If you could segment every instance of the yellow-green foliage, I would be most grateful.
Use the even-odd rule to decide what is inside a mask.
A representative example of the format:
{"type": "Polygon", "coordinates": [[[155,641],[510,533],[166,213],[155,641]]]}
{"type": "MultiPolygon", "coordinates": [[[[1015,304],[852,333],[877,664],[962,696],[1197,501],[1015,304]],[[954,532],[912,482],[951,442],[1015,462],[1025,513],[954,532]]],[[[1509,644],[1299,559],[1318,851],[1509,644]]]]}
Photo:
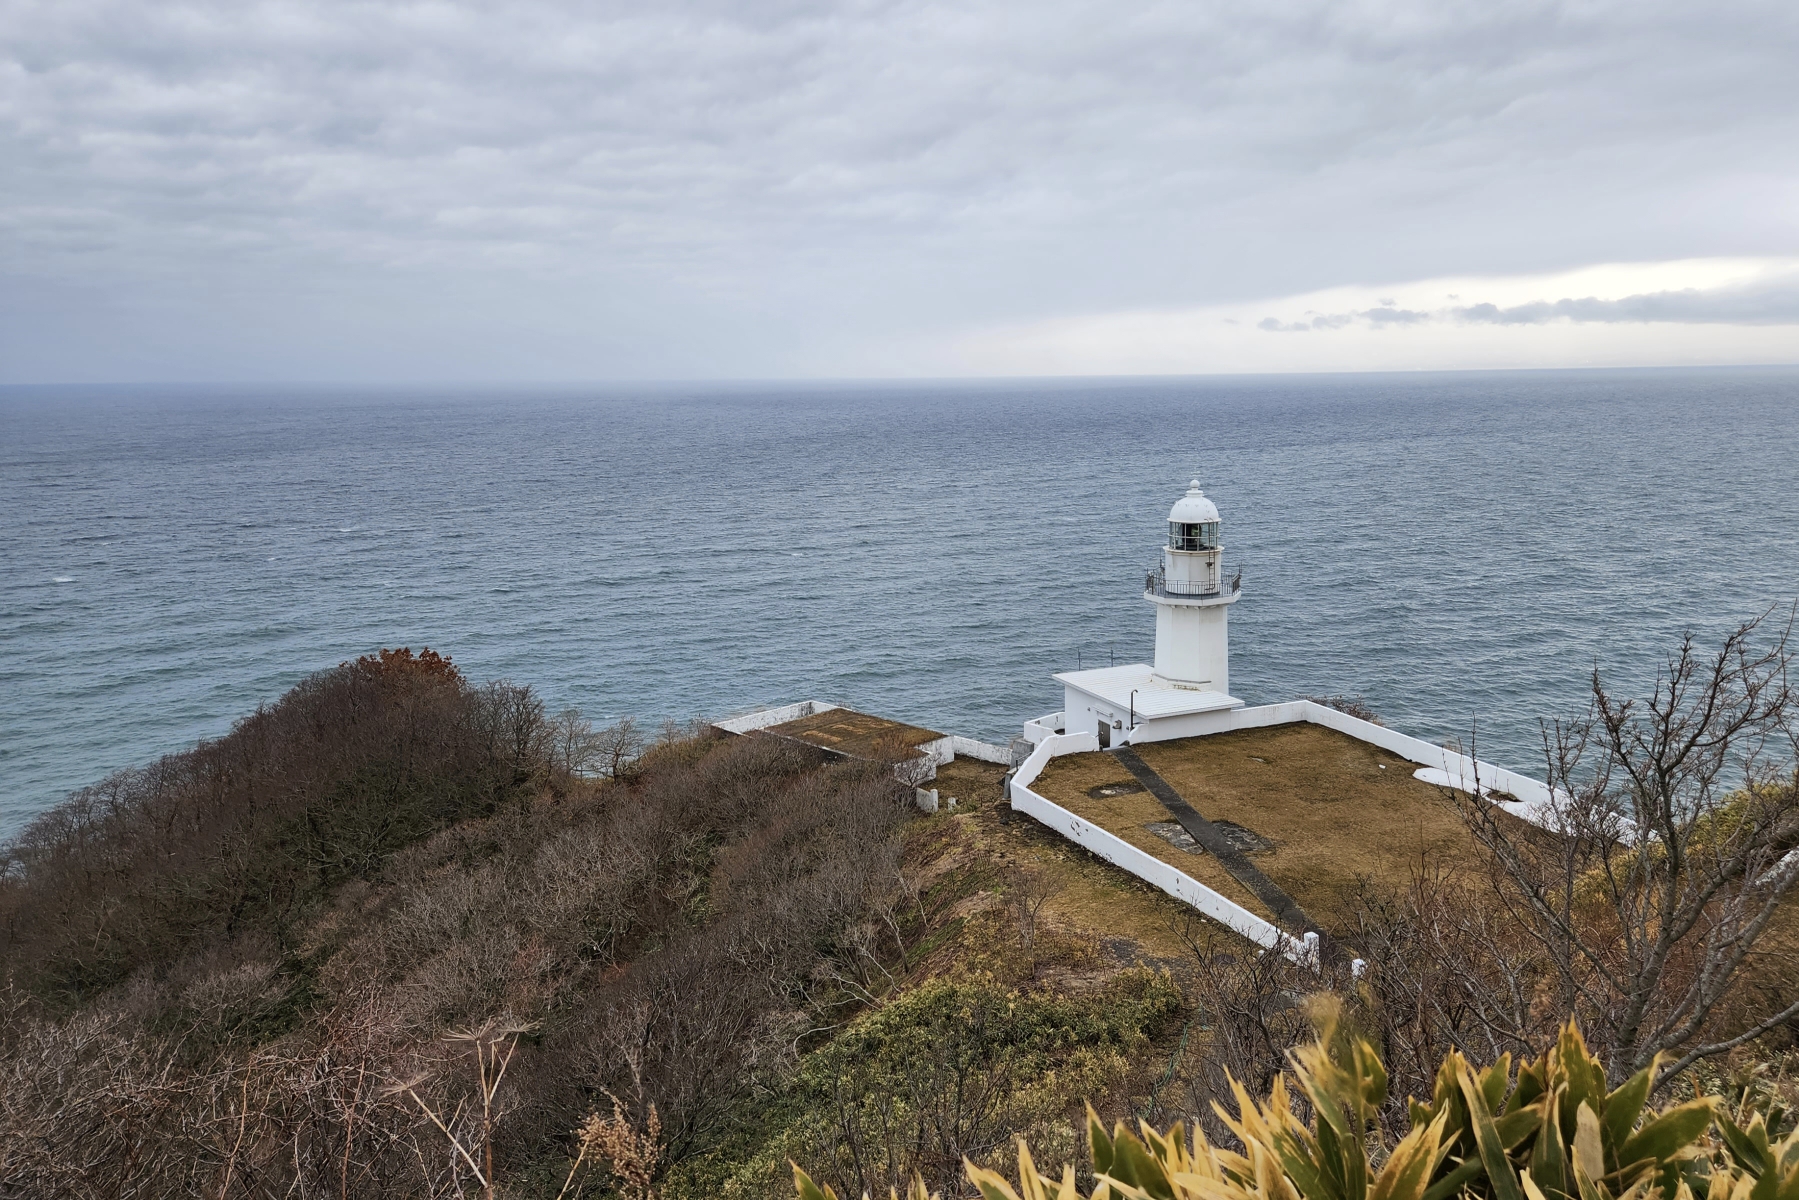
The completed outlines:
{"type": "Polygon", "coordinates": [[[986,977],[960,977],[929,982],[852,1022],[824,1046],[806,1056],[788,1093],[772,1106],[781,1110],[757,1153],[721,1189],[728,1195],[752,1196],[783,1189],[787,1160],[803,1161],[820,1175],[880,1193],[920,1172],[939,1188],[960,1180],[965,1155],[995,1163],[1010,1155],[1013,1133],[1020,1132],[1064,1158],[1079,1152],[1080,1130],[1068,1117],[1085,1096],[1104,1095],[1119,1086],[1145,1058],[1148,1042],[1182,1009],[1179,991],[1165,974],[1139,969],[1124,972],[1099,989],[1075,995],[1014,991],[986,977]]]}
{"type": "MultiPolygon", "coordinates": [[[[1761,783],[1729,793],[1717,807],[1694,816],[1690,830],[1682,840],[1689,863],[1694,856],[1707,855],[1727,856],[1740,848],[1739,839],[1754,839],[1770,813],[1782,810],[1792,789],[1799,786],[1799,770],[1792,778],[1771,783],[1761,783]]],[[[1667,843],[1658,833],[1616,851],[1623,859],[1638,862],[1638,871],[1608,871],[1604,865],[1591,866],[1578,878],[1575,898],[1583,904],[1606,900],[1620,884],[1652,890],[1655,878],[1667,867],[1667,843]]]]}
{"type": "MultiPolygon", "coordinates": [[[[1386,1072],[1369,1043],[1342,1028],[1331,1005],[1321,1010],[1319,1039],[1291,1055],[1291,1076],[1316,1115],[1308,1124],[1295,1117],[1284,1077],[1263,1102],[1234,1085],[1237,1115],[1216,1109],[1243,1146],[1241,1153],[1213,1146],[1197,1129],[1190,1136],[1179,1122],[1163,1134],[1143,1124],[1137,1136],[1118,1124],[1109,1135],[1090,1107],[1088,1122],[1095,1200],[1445,1200],[1461,1197],[1504,1200],[1799,1200],[1799,1129],[1776,1142],[1761,1113],[1731,1118],[1710,1096],[1654,1111],[1647,1104],[1655,1063],[1613,1089],[1571,1022],[1547,1054],[1512,1073],[1509,1055],[1479,1072],[1454,1052],[1441,1065],[1430,1104],[1410,1104],[1410,1129],[1390,1152],[1382,1150],[1375,1116],[1386,1097],[1386,1072]]],[[[1000,1173],[968,1162],[965,1173],[986,1200],[1085,1200],[1070,1166],[1055,1180],[1043,1178],[1021,1140],[1016,1188],[1000,1173]]],[[[801,1200],[836,1200],[829,1188],[820,1190],[795,1167],[801,1200]]],[[[924,1200],[924,1189],[915,1183],[909,1200],[924,1200]]]]}

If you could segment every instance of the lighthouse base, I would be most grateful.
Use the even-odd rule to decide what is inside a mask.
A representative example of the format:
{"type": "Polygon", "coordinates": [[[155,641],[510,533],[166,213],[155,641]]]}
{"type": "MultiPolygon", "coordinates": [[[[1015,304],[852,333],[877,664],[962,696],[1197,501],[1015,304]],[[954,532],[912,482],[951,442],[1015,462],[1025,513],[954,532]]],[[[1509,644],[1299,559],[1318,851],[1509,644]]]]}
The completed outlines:
{"type": "Polygon", "coordinates": [[[1107,731],[1103,740],[1106,745],[1122,745],[1132,740],[1161,740],[1193,725],[1194,719],[1243,707],[1245,702],[1222,691],[1173,685],[1161,679],[1148,663],[1061,673],[1053,677],[1065,687],[1062,732],[1099,734],[1103,726],[1107,731]]]}
{"type": "Polygon", "coordinates": [[[1159,672],[1152,672],[1151,680],[1156,686],[1185,691],[1200,692],[1217,692],[1210,680],[1191,680],[1171,678],[1159,672]]]}

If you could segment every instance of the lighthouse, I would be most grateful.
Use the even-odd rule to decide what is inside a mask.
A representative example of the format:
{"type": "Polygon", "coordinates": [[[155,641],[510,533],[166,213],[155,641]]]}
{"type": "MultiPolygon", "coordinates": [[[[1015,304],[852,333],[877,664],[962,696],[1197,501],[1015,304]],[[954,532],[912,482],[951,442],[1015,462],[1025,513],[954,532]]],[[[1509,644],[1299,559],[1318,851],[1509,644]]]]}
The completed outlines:
{"type": "Polygon", "coordinates": [[[1170,688],[1228,693],[1228,609],[1239,598],[1240,576],[1227,580],[1222,567],[1221,515],[1195,479],[1169,512],[1167,541],[1160,566],[1146,577],[1145,598],[1156,606],[1156,643],[1153,679],[1170,688]]]}
{"type": "Polygon", "coordinates": [[[1227,612],[1240,595],[1241,573],[1227,573],[1222,562],[1221,518],[1217,509],[1195,479],[1170,510],[1160,563],[1144,578],[1143,595],[1156,609],[1155,663],[1138,663],[1059,673],[1052,677],[1064,687],[1064,710],[1026,724],[1025,737],[1034,742],[1051,733],[1092,733],[1101,747],[1206,734],[1224,727],[1243,702],[1229,694],[1227,612]]]}

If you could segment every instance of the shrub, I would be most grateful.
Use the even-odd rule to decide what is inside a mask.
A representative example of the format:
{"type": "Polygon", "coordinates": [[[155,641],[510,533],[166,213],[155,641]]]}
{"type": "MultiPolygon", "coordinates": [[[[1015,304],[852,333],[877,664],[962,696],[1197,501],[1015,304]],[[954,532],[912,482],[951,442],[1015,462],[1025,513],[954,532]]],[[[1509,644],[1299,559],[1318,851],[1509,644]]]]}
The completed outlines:
{"type": "Polygon", "coordinates": [[[1019,993],[985,977],[939,979],[919,986],[854,1021],[805,1059],[786,1098],[788,1116],[726,1191],[758,1195],[776,1179],[781,1160],[795,1157],[854,1192],[886,1190],[917,1173],[940,1188],[953,1184],[965,1161],[994,1162],[1019,1132],[1073,1153],[1080,1132],[1068,1114],[1078,1113],[1079,1096],[1108,1093],[1132,1077],[1149,1043],[1183,1007],[1179,991],[1167,974],[1139,968],[1122,973],[1102,987],[1082,994],[1019,993]]]}
{"type": "MultiPolygon", "coordinates": [[[[1088,1130],[1095,1199],[1115,1196],[1132,1200],[1444,1200],[1455,1196],[1513,1200],[1725,1200],[1793,1200],[1799,1196],[1799,1131],[1774,1142],[1764,1113],[1750,1113],[1746,1125],[1719,1111],[1717,1097],[1702,1097],[1658,1111],[1647,1104],[1658,1063],[1651,1063],[1609,1091],[1602,1063],[1590,1053],[1572,1021],[1551,1050],[1512,1073],[1509,1055],[1478,1072],[1453,1051],[1442,1063],[1430,1103],[1410,1103],[1410,1129],[1387,1151],[1376,1118],[1386,1099],[1387,1074],[1372,1044],[1343,1027],[1333,1001],[1320,1003],[1318,1038],[1289,1057],[1298,1096],[1290,1097],[1284,1075],[1261,1102],[1236,1085],[1237,1116],[1218,1109],[1242,1150],[1222,1148],[1177,1123],[1163,1134],[1143,1123],[1135,1136],[1119,1122],[1109,1134],[1089,1107],[1088,1130]],[[1312,1109],[1309,1122],[1295,1114],[1296,1097],[1312,1109]]],[[[986,1200],[1083,1200],[1071,1165],[1054,1181],[1043,1177],[1021,1139],[1017,1187],[999,1173],[968,1161],[965,1174],[986,1200]]],[[[794,1167],[799,1200],[834,1200],[835,1193],[794,1167]]],[[[924,1195],[915,1180],[910,1195],[924,1195]]]]}
{"type": "Polygon", "coordinates": [[[442,659],[390,654],[313,678],[225,738],[121,780],[106,805],[92,793],[52,815],[14,848],[0,890],[0,1195],[443,1196],[490,1184],[514,1198],[595,1184],[620,1166],[626,1127],[645,1138],[631,1187],[706,1144],[756,1087],[786,1078],[798,1040],[837,1007],[832,968],[894,887],[912,796],[879,768],[830,762],[773,739],[670,736],[604,781],[578,778],[563,761],[532,764],[535,704],[523,689],[467,688],[442,659]]]}
{"type": "Polygon", "coordinates": [[[34,819],[14,842],[0,847],[0,951],[5,976],[63,1011],[116,985],[140,968],[159,966],[187,951],[255,932],[290,953],[292,936],[334,887],[374,877],[396,851],[442,828],[526,796],[547,762],[542,706],[528,689],[503,683],[471,687],[448,659],[429,651],[385,650],[309,677],[273,704],[236,723],[229,734],[143,768],[119,772],[34,819]]]}

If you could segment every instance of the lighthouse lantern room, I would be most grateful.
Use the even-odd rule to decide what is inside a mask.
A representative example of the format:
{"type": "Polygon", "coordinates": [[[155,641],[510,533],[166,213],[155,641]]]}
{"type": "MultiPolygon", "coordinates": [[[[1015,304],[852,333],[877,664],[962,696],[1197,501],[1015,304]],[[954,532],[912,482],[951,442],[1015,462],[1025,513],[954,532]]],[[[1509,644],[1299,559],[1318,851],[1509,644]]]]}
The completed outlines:
{"type": "Polygon", "coordinates": [[[1144,579],[1144,597],[1156,607],[1155,664],[1135,664],[1062,673],[1053,677],[1065,687],[1065,706],[1058,726],[1067,733],[1094,732],[1102,746],[1189,736],[1210,732],[1221,714],[1244,704],[1229,694],[1227,610],[1240,596],[1241,573],[1226,573],[1222,560],[1221,517],[1195,479],[1169,512],[1167,539],[1158,565],[1144,579]]]}

